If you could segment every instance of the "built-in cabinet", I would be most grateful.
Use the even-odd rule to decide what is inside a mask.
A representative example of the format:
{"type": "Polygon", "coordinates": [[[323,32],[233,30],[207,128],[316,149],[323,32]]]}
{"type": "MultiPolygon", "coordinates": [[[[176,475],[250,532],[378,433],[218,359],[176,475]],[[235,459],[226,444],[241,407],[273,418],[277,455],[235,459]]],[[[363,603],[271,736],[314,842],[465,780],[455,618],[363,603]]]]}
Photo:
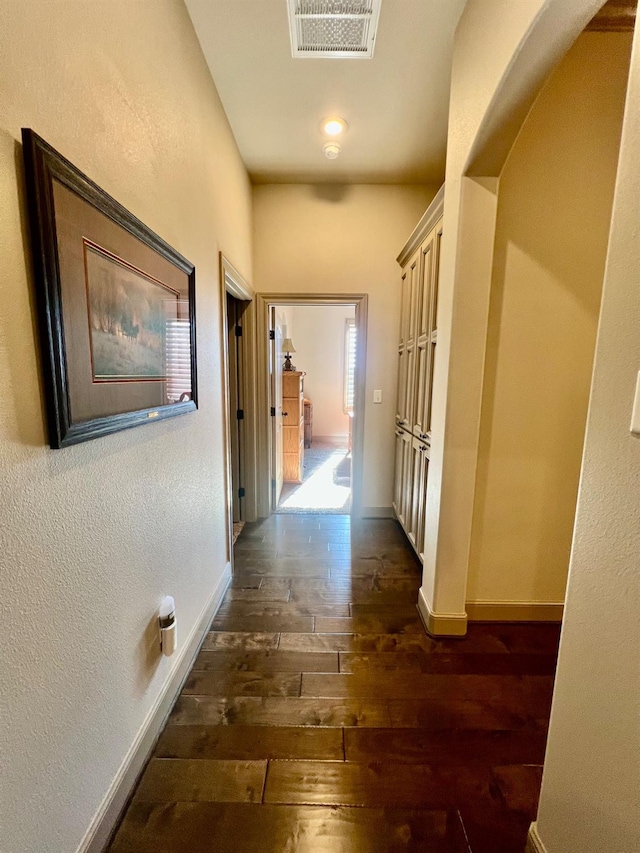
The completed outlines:
{"type": "Polygon", "coordinates": [[[437,307],[444,192],[444,187],[437,195],[411,236],[398,258],[402,270],[400,287],[401,313],[398,352],[398,381],[395,440],[394,510],[399,521],[419,557],[423,559],[426,516],[426,498],[431,442],[431,418],[434,365],[437,341],[437,307]]]}
{"type": "Polygon", "coordinates": [[[284,371],[282,375],[282,412],[283,434],[283,464],[284,474],[283,478],[285,482],[301,483],[303,475],[304,449],[304,402],[303,387],[305,373],[300,371],[284,371]]]}

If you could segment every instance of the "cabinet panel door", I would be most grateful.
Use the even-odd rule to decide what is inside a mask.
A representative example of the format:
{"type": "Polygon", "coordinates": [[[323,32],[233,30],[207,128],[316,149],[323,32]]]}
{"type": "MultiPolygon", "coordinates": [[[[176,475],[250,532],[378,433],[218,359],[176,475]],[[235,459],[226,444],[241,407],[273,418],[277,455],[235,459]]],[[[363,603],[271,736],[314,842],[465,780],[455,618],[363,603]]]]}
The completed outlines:
{"type": "Polygon", "coordinates": [[[404,396],[405,402],[401,424],[407,429],[411,431],[413,427],[414,415],[416,402],[415,395],[416,371],[417,342],[414,336],[407,344],[404,357],[406,361],[404,378],[405,384],[404,396]]]}
{"type": "Polygon", "coordinates": [[[404,421],[406,410],[406,399],[408,379],[408,356],[406,346],[403,345],[398,348],[398,369],[397,392],[396,424],[405,425],[404,421]]]}
{"type": "Polygon", "coordinates": [[[429,314],[428,335],[428,344],[429,350],[427,362],[426,393],[426,400],[424,420],[424,431],[429,437],[431,432],[432,402],[434,366],[437,341],[437,318],[441,244],[443,231],[441,221],[436,230],[434,249],[434,261],[433,265],[431,295],[429,314]]]}
{"type": "Polygon", "coordinates": [[[419,338],[425,337],[430,333],[431,307],[433,288],[437,229],[432,229],[420,248],[421,254],[420,280],[418,288],[418,299],[417,334],[419,338]]]}
{"type": "Polygon", "coordinates": [[[405,530],[411,511],[410,453],[411,445],[411,437],[409,433],[397,428],[396,433],[394,498],[394,508],[398,519],[405,530]]]}
{"type": "Polygon", "coordinates": [[[397,518],[404,526],[404,517],[402,514],[403,492],[403,452],[404,448],[403,435],[403,431],[396,428],[395,435],[395,457],[394,490],[393,507],[397,518]]]}
{"type": "Polygon", "coordinates": [[[413,303],[416,278],[419,262],[419,254],[417,251],[403,270],[401,282],[401,311],[400,324],[399,345],[403,346],[412,335],[412,331],[414,307],[413,303]]]}
{"type": "Polygon", "coordinates": [[[424,337],[417,342],[415,360],[415,411],[412,428],[412,432],[416,438],[423,440],[426,436],[426,427],[429,407],[428,392],[429,359],[432,346],[424,337]]]}
{"type": "Polygon", "coordinates": [[[412,428],[412,432],[417,438],[424,439],[427,429],[427,424],[429,405],[429,362],[431,346],[431,308],[435,260],[434,256],[436,241],[436,228],[430,232],[421,247],[421,257],[420,280],[418,290],[418,311],[417,324],[418,330],[416,351],[415,382],[415,404],[412,428]]]}
{"type": "Polygon", "coordinates": [[[402,277],[401,290],[401,312],[400,335],[398,354],[398,378],[396,422],[410,429],[412,423],[414,404],[414,389],[415,376],[413,365],[415,358],[416,324],[416,315],[421,256],[418,249],[407,265],[402,277]]]}
{"type": "Polygon", "coordinates": [[[429,460],[430,448],[426,443],[420,442],[419,454],[420,458],[414,482],[414,488],[419,496],[419,505],[416,512],[415,535],[415,547],[421,561],[424,562],[426,519],[426,498],[429,467],[429,460]]]}
{"type": "Polygon", "coordinates": [[[404,528],[407,533],[410,525],[413,503],[413,499],[411,479],[412,453],[411,452],[411,434],[403,430],[402,440],[403,444],[402,469],[402,500],[401,504],[404,528]]]}
{"type": "Polygon", "coordinates": [[[424,516],[426,492],[426,476],[428,447],[424,442],[412,436],[410,444],[408,473],[409,481],[408,486],[411,496],[410,512],[407,518],[406,531],[409,538],[420,558],[424,550],[424,516]]]}

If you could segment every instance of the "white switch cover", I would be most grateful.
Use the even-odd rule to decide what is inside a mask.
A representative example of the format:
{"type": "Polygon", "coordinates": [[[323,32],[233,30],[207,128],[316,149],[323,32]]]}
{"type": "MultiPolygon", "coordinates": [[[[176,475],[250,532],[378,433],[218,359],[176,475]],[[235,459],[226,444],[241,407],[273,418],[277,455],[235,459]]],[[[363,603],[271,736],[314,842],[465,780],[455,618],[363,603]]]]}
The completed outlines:
{"type": "Polygon", "coordinates": [[[374,390],[373,395],[373,402],[376,403],[382,403],[382,390],[374,390]]]}
{"type": "Polygon", "coordinates": [[[640,371],[637,376],[635,393],[631,420],[630,431],[635,434],[640,435],[640,371]]]}

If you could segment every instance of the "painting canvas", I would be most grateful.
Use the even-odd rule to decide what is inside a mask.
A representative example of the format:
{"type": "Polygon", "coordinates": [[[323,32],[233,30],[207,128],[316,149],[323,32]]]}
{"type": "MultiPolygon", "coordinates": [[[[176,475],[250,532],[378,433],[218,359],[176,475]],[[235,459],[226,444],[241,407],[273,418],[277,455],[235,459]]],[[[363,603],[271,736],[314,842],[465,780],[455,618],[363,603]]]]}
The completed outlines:
{"type": "Polygon", "coordinates": [[[180,294],[101,248],[85,240],[85,266],[93,380],[100,382],[127,381],[165,381],[167,377],[167,328],[178,321],[180,294]]]}
{"type": "Polygon", "coordinates": [[[128,428],[193,411],[197,408],[195,308],[195,267],[28,128],[23,130],[23,140],[38,312],[41,336],[50,446],[59,448],[128,428]]]}

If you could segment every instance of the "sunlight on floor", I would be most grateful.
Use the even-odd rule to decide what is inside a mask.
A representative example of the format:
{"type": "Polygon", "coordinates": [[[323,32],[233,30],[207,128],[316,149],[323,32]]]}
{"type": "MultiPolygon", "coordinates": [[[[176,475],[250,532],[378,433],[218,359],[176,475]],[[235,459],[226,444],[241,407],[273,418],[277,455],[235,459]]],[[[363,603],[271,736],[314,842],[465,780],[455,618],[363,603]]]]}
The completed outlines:
{"type": "Polygon", "coordinates": [[[334,484],[334,476],[336,467],[345,457],[345,450],[338,450],[330,455],[327,461],[320,466],[308,479],[295,489],[293,493],[279,504],[284,509],[330,509],[337,510],[343,508],[349,499],[350,495],[350,487],[334,484]]]}

